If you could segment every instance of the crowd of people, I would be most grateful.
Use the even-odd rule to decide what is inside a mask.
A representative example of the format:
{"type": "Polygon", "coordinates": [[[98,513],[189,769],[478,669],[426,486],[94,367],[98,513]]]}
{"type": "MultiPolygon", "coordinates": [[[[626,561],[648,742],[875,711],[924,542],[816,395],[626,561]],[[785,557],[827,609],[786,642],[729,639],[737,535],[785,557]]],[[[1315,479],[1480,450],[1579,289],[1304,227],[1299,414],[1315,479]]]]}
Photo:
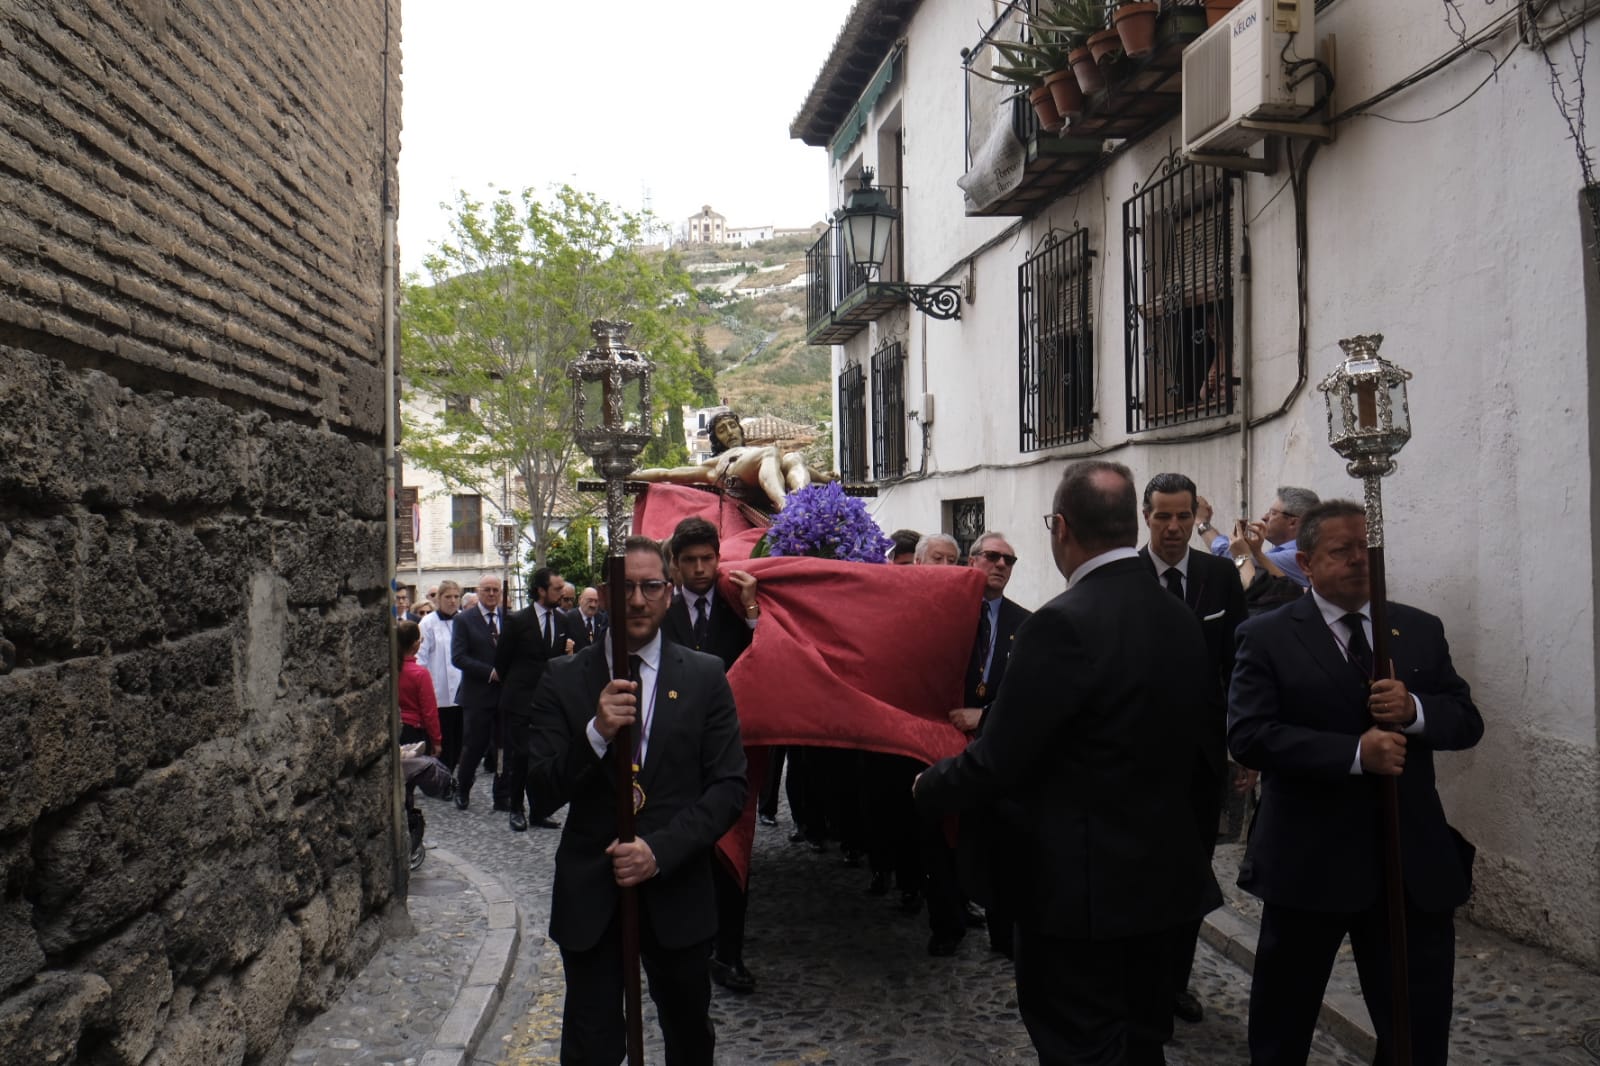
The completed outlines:
{"type": "MultiPolygon", "coordinates": [[[[1334,954],[1349,934],[1384,1064],[1394,1041],[1377,777],[1398,778],[1414,1062],[1445,1062],[1452,1001],[1453,913],[1470,891],[1471,848],[1447,823],[1434,785],[1432,753],[1475,745],[1484,725],[1451,661],[1440,620],[1416,608],[1387,604],[1389,663],[1374,663],[1364,509],[1284,485],[1260,519],[1215,528],[1213,507],[1186,475],[1159,473],[1139,489],[1126,466],[1089,460],[1067,467],[1044,516],[1049,549],[1067,589],[1032,613],[1006,595],[1024,538],[987,530],[965,547],[945,533],[894,532],[891,564],[973,566],[984,578],[960,700],[947,719],[968,741],[962,754],[930,766],[902,755],[823,748],[752,749],[768,761],[757,809],[761,826],[777,827],[781,791],[794,821],[789,840],[864,867],[864,890],[927,916],[929,956],[954,955],[970,929],[986,929],[990,949],[1013,960],[1021,1017],[1043,1063],[1159,1065],[1176,1019],[1198,1023],[1206,1008],[1189,981],[1202,917],[1222,902],[1210,859],[1248,797],[1255,811],[1238,883],[1264,902],[1249,1021],[1250,1061],[1257,1066],[1305,1063],[1334,954]]],[[[745,809],[748,767],[727,675],[762,622],[758,579],[721,561],[718,529],[689,517],[667,542],[626,541],[626,617],[609,620],[596,589],[575,590],[548,567],[533,573],[529,607],[507,614],[498,577],[480,577],[471,606],[448,580],[401,613],[403,740],[423,741],[454,769],[454,806],[468,811],[479,769],[492,769],[491,801],[515,832],[567,822],[556,860],[551,926],[567,975],[562,1062],[612,1064],[623,1058],[617,886],[640,886],[640,949],[671,1062],[711,1064],[710,983],[744,994],[758,987],[743,951],[750,886],[713,857],[715,845],[745,809]],[[631,764],[638,839],[615,840],[616,767],[631,764]],[[625,626],[630,680],[614,680],[609,625],[625,626]],[[615,736],[636,725],[631,760],[608,758],[615,736]]]]}

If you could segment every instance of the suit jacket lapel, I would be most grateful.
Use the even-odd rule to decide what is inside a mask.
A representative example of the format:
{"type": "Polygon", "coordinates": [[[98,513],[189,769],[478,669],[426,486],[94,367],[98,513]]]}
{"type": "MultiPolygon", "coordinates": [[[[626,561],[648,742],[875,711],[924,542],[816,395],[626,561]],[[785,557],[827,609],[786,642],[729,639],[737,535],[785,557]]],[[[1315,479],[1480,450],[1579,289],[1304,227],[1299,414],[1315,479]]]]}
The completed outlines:
{"type": "Polygon", "coordinates": [[[666,749],[664,740],[678,724],[678,707],[682,700],[675,698],[681,678],[679,658],[681,652],[678,646],[663,639],[655,686],[655,700],[651,714],[651,731],[639,782],[646,792],[647,804],[651,785],[663,760],[662,756],[666,749]]]}
{"type": "Polygon", "coordinates": [[[1338,683],[1359,695],[1364,689],[1358,672],[1342,654],[1329,627],[1323,619],[1314,599],[1309,594],[1292,604],[1288,611],[1294,634],[1321,668],[1338,683]]]}

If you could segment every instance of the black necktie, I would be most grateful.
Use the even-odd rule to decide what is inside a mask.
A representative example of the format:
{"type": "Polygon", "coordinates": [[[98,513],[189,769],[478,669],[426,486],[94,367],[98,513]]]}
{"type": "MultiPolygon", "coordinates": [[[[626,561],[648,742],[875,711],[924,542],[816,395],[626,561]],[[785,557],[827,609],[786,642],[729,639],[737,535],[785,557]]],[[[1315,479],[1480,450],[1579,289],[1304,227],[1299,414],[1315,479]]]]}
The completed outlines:
{"type": "Polygon", "coordinates": [[[1181,601],[1186,601],[1181,572],[1177,567],[1169,567],[1164,574],[1166,588],[1181,601]]]}
{"type": "Polygon", "coordinates": [[[589,638],[592,640],[594,636],[594,622],[592,617],[587,617],[585,620],[586,628],[589,638]]]}
{"type": "Polygon", "coordinates": [[[1374,675],[1374,657],[1372,649],[1366,637],[1361,614],[1352,612],[1344,615],[1341,620],[1346,625],[1350,634],[1346,647],[1348,658],[1351,664],[1359,669],[1364,680],[1371,680],[1374,675]]]}
{"type": "Polygon", "coordinates": [[[704,596],[697,598],[696,607],[696,615],[693,625],[693,634],[697,651],[702,649],[706,639],[708,627],[708,619],[706,609],[706,600],[704,596]]]}
{"type": "Polygon", "coordinates": [[[486,613],[486,618],[490,633],[492,643],[497,645],[498,635],[498,629],[496,624],[495,614],[492,610],[486,613]]]}
{"type": "Polygon", "coordinates": [[[976,680],[980,683],[986,681],[986,671],[992,639],[992,624],[988,601],[984,601],[980,608],[980,616],[976,641],[974,647],[971,669],[976,680]]]}
{"type": "Polygon", "coordinates": [[[546,608],[544,611],[544,637],[547,647],[553,649],[555,646],[555,641],[553,627],[553,610],[546,608]]]}

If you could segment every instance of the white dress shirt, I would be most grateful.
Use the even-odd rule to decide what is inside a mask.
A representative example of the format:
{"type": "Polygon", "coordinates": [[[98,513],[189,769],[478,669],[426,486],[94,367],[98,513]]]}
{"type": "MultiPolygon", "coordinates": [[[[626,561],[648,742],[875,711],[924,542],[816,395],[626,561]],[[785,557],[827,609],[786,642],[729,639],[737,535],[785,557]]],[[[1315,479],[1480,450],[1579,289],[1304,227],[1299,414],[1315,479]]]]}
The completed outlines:
{"type": "MultiPolygon", "coordinates": [[[[1363,634],[1369,648],[1373,647],[1370,602],[1362,605],[1357,612],[1350,612],[1324,598],[1313,587],[1311,594],[1323,619],[1328,626],[1343,657],[1349,661],[1348,644],[1353,635],[1343,617],[1349,613],[1358,613],[1362,619],[1363,634]]],[[[1416,715],[1415,721],[1401,731],[1408,735],[1421,735],[1424,730],[1424,714],[1420,698],[1413,693],[1409,693],[1416,715]]],[[[1359,737],[1350,773],[1363,774],[1364,770],[1361,764],[1359,737]]]]}
{"type": "MultiPolygon", "coordinates": [[[[653,725],[657,678],[662,647],[662,636],[658,630],[649,643],[635,653],[641,657],[640,690],[637,695],[639,711],[635,723],[639,731],[636,735],[638,747],[638,763],[642,768],[647,752],[650,732],[653,725]]],[[[604,758],[609,748],[609,743],[597,730],[596,719],[592,717],[586,727],[586,735],[597,757],[604,758]]],[[[611,641],[605,641],[604,654],[610,671],[614,676],[614,668],[611,641]]]]}

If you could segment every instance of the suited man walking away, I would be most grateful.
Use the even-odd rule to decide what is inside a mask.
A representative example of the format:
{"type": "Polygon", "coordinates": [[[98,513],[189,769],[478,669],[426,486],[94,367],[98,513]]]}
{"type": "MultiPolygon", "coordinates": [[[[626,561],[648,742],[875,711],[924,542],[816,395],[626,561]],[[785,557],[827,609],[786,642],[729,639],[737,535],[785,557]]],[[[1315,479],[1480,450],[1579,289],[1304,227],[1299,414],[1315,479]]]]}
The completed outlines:
{"type": "MultiPolygon", "coordinates": [[[[1192,480],[1183,474],[1164,473],[1152,478],[1143,491],[1142,514],[1149,533],[1148,545],[1139,551],[1165,589],[1188,606],[1200,621],[1208,652],[1211,678],[1224,693],[1233,671],[1235,630],[1247,617],[1244,591],[1237,567],[1226,559],[1189,548],[1196,517],[1197,488],[1192,480]]],[[[1207,723],[1206,761],[1209,773],[1221,773],[1224,785],[1214,793],[1195,797],[1193,813],[1199,838],[1209,858],[1214,852],[1225,793],[1234,786],[1234,773],[1222,771],[1225,766],[1225,716],[1207,723]]],[[[1194,932],[1175,957],[1173,971],[1174,1015],[1187,1022],[1198,1023],[1203,1019],[1203,1006],[1188,985],[1201,923],[1196,921],[1194,932]]]]}
{"type": "MultiPolygon", "coordinates": [[[[527,830],[529,823],[523,807],[526,793],[529,807],[537,806],[528,784],[527,767],[528,718],[531,712],[533,695],[549,660],[569,653],[573,648],[559,603],[566,587],[563,578],[550,567],[540,567],[532,576],[533,603],[508,617],[503,634],[496,647],[495,666],[502,679],[499,709],[507,750],[509,826],[514,833],[527,830]]],[[[539,818],[535,824],[540,828],[557,828],[560,824],[551,818],[539,818]]]]}
{"type": "Polygon", "coordinates": [[[1326,984],[1340,943],[1348,932],[1365,1000],[1379,1040],[1375,1063],[1389,1063],[1394,1028],[1378,775],[1398,776],[1414,1066],[1446,1063],[1453,995],[1454,911],[1470,894],[1471,847],[1448,825],[1435,786],[1433,751],[1470,749],[1485,728],[1466,683],[1454,670],[1440,619],[1400,603],[1387,604],[1391,665],[1373,683],[1370,595],[1365,511],[1355,502],[1334,499],[1310,508],[1300,521],[1298,562],[1309,576],[1312,594],[1240,626],[1230,699],[1228,745],[1239,763],[1261,770],[1261,798],[1238,883],[1265,902],[1251,991],[1249,1039],[1252,1066],[1305,1063],[1326,984]]]}
{"type": "MultiPolygon", "coordinates": [[[[679,521],[671,541],[671,555],[682,586],[667,613],[661,630],[668,641],[716,656],[728,670],[751,643],[759,615],[755,577],[742,570],[729,571],[729,576],[741,593],[737,609],[717,593],[716,582],[720,560],[720,537],[715,527],[703,518],[691,517],[679,521]]],[[[712,865],[719,924],[710,967],[711,978],[728,990],[744,994],[754,990],[756,981],[744,963],[743,952],[748,893],[720,860],[712,865]]]]}
{"type": "Polygon", "coordinates": [[[1017,866],[1025,889],[1017,901],[1016,974],[1019,1012],[1043,1064],[1159,1066],[1172,1029],[1171,958],[1196,921],[1222,899],[1188,811],[1197,783],[1207,721],[1216,721],[1220,695],[1208,678],[1206,645],[1193,613],[1156,583],[1137,553],[1138,497],[1128,468],[1099,460],[1069,465],[1055,491],[1048,523],[1052,554],[1069,587],[1026,620],[1016,637],[1006,676],[977,739],[959,756],[938,762],[918,778],[914,794],[922,811],[959,811],[1011,795],[1025,812],[1030,841],[1017,866]]]}
{"type": "Polygon", "coordinates": [[[746,795],[746,766],[735,707],[722,665],[715,657],[663,640],[660,627],[672,598],[660,544],[632,536],[625,543],[627,616],[614,622],[625,626],[635,682],[611,680],[610,641],[551,662],[535,695],[530,742],[530,775],[544,814],[565,802],[571,805],[556,856],[549,935],[560,946],[566,981],[561,1054],[563,1066],[614,1066],[625,1057],[621,941],[617,917],[617,886],[639,885],[641,957],[664,1037],[666,1061],[679,1066],[712,1066],[716,1039],[709,1016],[708,960],[717,922],[712,883],[715,841],[738,820],[746,795]],[[615,777],[606,753],[620,727],[637,724],[633,756],[642,803],[636,813],[636,841],[616,843],[615,777]]]}
{"type": "MultiPolygon", "coordinates": [[[[463,710],[463,738],[460,759],[456,769],[455,802],[458,809],[467,811],[477,767],[496,740],[495,727],[501,692],[501,678],[495,668],[495,652],[506,620],[500,604],[501,580],[491,573],[478,578],[476,604],[461,610],[452,626],[451,663],[462,673],[456,700],[463,710]]],[[[495,807],[503,808],[508,801],[507,790],[509,779],[505,773],[496,773],[492,788],[495,807]]]]}

